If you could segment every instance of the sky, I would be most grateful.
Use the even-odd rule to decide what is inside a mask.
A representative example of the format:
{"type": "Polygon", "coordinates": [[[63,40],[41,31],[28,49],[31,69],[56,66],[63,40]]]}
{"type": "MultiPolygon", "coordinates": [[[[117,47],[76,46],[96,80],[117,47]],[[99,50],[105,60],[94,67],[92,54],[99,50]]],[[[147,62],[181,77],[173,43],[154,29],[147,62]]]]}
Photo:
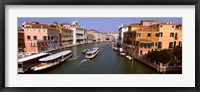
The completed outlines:
{"type": "Polygon", "coordinates": [[[119,18],[115,17],[113,18],[101,17],[96,18],[90,17],[85,18],[77,17],[73,17],[59,18],[55,17],[49,18],[50,17],[46,18],[18,18],[18,27],[22,27],[22,24],[24,21],[29,22],[39,22],[41,24],[49,24],[53,22],[66,23],[72,23],[72,21],[77,20],[80,25],[87,29],[94,29],[100,32],[118,32],[119,25],[122,24],[122,23],[127,25],[130,24],[134,23],[138,23],[142,20],[154,20],[158,21],[163,22],[169,21],[175,24],[182,24],[182,18],[174,18],[176,17],[170,18],[142,18],[136,17],[132,18],[118,17],[119,18]]]}

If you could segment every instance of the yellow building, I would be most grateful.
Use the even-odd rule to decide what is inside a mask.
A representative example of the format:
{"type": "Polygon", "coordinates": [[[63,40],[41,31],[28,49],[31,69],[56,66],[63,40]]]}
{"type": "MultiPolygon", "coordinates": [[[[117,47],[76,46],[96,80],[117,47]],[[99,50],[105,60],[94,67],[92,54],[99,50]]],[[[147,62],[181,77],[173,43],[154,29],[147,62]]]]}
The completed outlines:
{"type": "Polygon", "coordinates": [[[174,24],[170,22],[160,22],[153,20],[141,20],[140,23],[128,25],[128,31],[124,33],[124,39],[123,48],[125,53],[129,55],[141,56],[152,51],[165,49],[169,49],[177,46],[181,46],[182,44],[182,24],[174,24]]]}

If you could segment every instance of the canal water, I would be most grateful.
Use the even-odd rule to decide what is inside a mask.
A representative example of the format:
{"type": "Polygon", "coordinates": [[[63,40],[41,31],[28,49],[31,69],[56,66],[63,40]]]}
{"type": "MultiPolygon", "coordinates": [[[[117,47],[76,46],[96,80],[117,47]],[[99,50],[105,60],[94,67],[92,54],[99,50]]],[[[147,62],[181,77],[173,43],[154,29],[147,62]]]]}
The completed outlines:
{"type": "Polygon", "coordinates": [[[40,71],[36,72],[32,72],[30,73],[43,74],[154,74],[158,73],[153,69],[147,66],[142,63],[135,60],[134,61],[130,61],[126,58],[124,56],[120,56],[119,52],[114,51],[111,47],[112,47],[112,43],[108,42],[105,42],[101,43],[90,43],[72,47],[66,49],[72,50],[73,54],[73,56],[68,60],[63,63],[45,70],[40,71]],[[85,59],[85,55],[82,51],[85,49],[92,48],[95,47],[99,47],[100,51],[99,53],[95,58],[91,59],[85,59]],[[104,47],[101,46],[105,45],[104,46],[104,47]],[[108,47],[109,45],[110,47],[110,48],[108,47]]]}

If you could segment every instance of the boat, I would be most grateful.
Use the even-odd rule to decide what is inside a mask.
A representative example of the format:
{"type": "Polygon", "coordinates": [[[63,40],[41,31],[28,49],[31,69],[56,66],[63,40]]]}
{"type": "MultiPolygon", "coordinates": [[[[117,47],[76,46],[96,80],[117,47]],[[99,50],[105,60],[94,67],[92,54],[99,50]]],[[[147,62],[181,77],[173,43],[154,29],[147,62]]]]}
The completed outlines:
{"type": "Polygon", "coordinates": [[[85,53],[89,50],[87,49],[85,49],[84,48],[83,53],[85,53]]]}
{"type": "Polygon", "coordinates": [[[71,50],[67,50],[65,51],[64,51],[54,54],[51,55],[40,59],[38,60],[42,63],[40,63],[31,69],[34,71],[37,71],[46,69],[57,65],[65,61],[71,57],[72,57],[72,51],[71,50]]]}
{"type": "Polygon", "coordinates": [[[132,57],[131,57],[127,55],[126,58],[130,60],[132,60],[132,57]]]}
{"type": "Polygon", "coordinates": [[[35,66],[40,62],[38,62],[40,58],[41,58],[45,57],[49,55],[48,53],[39,53],[37,54],[36,54],[25,57],[18,59],[18,73],[24,73],[30,70],[32,70],[30,69],[35,66]]]}
{"type": "Polygon", "coordinates": [[[121,54],[120,52],[120,55],[125,56],[126,54],[122,52],[121,54]]]}
{"type": "Polygon", "coordinates": [[[90,59],[95,57],[99,52],[99,48],[93,48],[89,50],[86,52],[85,58],[90,59]]]}

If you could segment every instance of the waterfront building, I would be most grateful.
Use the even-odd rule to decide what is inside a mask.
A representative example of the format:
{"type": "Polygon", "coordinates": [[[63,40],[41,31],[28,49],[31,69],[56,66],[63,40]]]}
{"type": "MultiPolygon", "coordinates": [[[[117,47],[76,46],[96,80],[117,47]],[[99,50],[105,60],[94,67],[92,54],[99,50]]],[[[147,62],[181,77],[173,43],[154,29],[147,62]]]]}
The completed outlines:
{"type": "Polygon", "coordinates": [[[106,34],[110,36],[112,41],[118,41],[119,37],[119,32],[109,32],[106,34]]]}
{"type": "Polygon", "coordinates": [[[72,24],[66,23],[68,24],[64,24],[62,25],[66,28],[68,28],[72,30],[74,31],[72,32],[73,34],[73,45],[85,44],[87,41],[87,30],[80,25],[79,26],[78,21],[73,21],[72,24]]]}
{"type": "Polygon", "coordinates": [[[96,42],[102,42],[107,41],[105,40],[109,37],[108,36],[107,34],[102,32],[98,32],[97,30],[91,29],[87,31],[87,34],[90,35],[90,39],[88,40],[96,42]]]}
{"type": "Polygon", "coordinates": [[[182,24],[174,24],[171,22],[160,22],[152,20],[143,20],[138,23],[128,25],[128,31],[126,32],[124,32],[123,47],[124,51],[131,56],[135,55],[136,56],[143,56],[143,55],[152,51],[166,49],[172,49],[172,48],[177,46],[181,47],[182,43],[182,24]]]}
{"type": "Polygon", "coordinates": [[[51,22],[51,27],[53,27],[59,30],[60,36],[60,47],[63,48],[69,47],[73,46],[73,30],[70,29],[70,28],[63,26],[64,25],[57,22],[53,22],[52,24],[51,22]]]}
{"type": "Polygon", "coordinates": [[[20,28],[18,28],[18,52],[24,52],[25,45],[24,36],[24,29],[20,28]]]}
{"type": "Polygon", "coordinates": [[[128,30],[128,26],[127,26],[123,24],[122,23],[119,27],[119,34],[118,41],[121,46],[123,43],[124,32],[127,32],[128,30]]]}
{"type": "Polygon", "coordinates": [[[59,30],[52,26],[45,24],[39,24],[38,22],[34,22],[30,23],[24,22],[22,26],[23,26],[24,31],[24,35],[26,51],[28,53],[36,53],[52,51],[60,48],[60,37],[59,30]]]}

